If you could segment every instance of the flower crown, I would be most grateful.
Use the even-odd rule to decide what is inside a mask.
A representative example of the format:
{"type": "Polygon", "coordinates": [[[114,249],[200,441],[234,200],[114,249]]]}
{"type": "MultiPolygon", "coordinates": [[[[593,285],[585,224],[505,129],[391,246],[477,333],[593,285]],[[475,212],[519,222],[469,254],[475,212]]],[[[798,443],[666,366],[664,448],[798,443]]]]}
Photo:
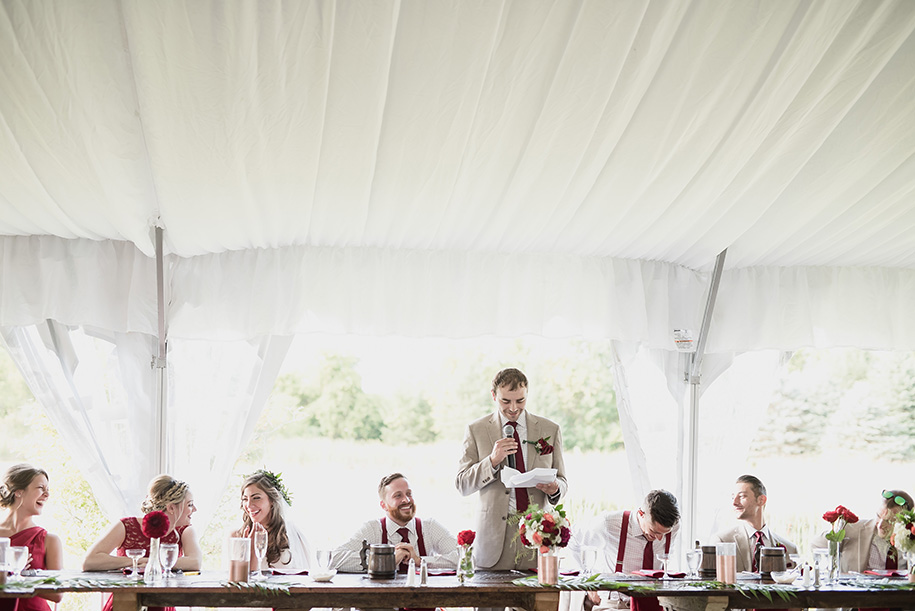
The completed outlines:
{"type": "Polygon", "coordinates": [[[249,476],[248,479],[257,476],[262,476],[274,487],[283,498],[287,504],[292,505],[292,495],[286,488],[282,480],[282,473],[274,473],[264,468],[256,471],[249,476]]]}

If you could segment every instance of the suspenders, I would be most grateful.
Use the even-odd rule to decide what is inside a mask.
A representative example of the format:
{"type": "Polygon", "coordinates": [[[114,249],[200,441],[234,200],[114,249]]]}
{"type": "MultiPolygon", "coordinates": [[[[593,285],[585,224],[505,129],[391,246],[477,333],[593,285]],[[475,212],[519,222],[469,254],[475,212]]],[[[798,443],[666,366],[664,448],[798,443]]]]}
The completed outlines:
{"type": "MultiPolygon", "coordinates": [[[[419,517],[415,518],[416,531],[418,542],[417,542],[419,554],[421,556],[427,556],[422,531],[421,521],[419,517]]],[[[381,524],[381,543],[386,544],[388,543],[388,537],[386,525],[386,517],[382,517],[380,520],[381,524]]]]}
{"type": "MultiPolygon", "coordinates": [[[[625,553],[627,540],[628,526],[630,519],[630,511],[624,511],[622,523],[620,531],[620,543],[618,549],[618,554],[616,566],[616,573],[623,573],[623,560],[625,553]]],[[[671,538],[671,533],[667,533],[665,543],[665,553],[669,553],[671,538]]]]}

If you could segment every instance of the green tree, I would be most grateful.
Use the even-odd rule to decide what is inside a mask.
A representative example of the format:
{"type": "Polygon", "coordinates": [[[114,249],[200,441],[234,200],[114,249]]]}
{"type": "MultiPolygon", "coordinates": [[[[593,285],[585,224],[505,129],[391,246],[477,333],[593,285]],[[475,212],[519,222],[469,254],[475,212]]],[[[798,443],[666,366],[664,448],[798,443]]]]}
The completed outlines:
{"type": "MultiPolygon", "coordinates": [[[[305,432],[336,439],[381,440],[384,426],[380,398],[365,393],[362,388],[361,377],[356,370],[359,361],[354,357],[336,354],[325,355],[318,371],[317,382],[312,386],[288,376],[283,378],[278,394],[293,398],[292,404],[287,406],[286,414],[293,414],[293,420],[299,420],[304,423],[304,430],[293,426],[288,433],[305,432]]],[[[282,403],[282,398],[278,395],[275,401],[282,403]]]]}
{"type": "Polygon", "coordinates": [[[389,444],[418,444],[434,442],[439,437],[434,427],[435,423],[430,402],[421,395],[402,392],[386,402],[385,415],[385,425],[383,440],[389,444]]]}

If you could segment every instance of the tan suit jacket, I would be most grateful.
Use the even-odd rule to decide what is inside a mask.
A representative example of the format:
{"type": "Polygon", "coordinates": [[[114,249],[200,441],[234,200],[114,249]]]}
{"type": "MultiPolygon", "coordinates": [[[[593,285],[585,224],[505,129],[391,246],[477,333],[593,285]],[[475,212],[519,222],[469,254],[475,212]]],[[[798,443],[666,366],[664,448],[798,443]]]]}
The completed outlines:
{"type": "MultiPolygon", "coordinates": [[[[463,443],[463,452],[455,482],[457,490],[465,497],[479,491],[480,498],[474,553],[477,565],[481,568],[490,568],[498,562],[502,554],[509,513],[510,491],[501,483],[499,470],[494,471],[489,460],[489,456],[497,440],[503,437],[498,413],[494,412],[473,422],[468,426],[463,443]]],[[[558,424],[527,412],[526,417],[528,440],[533,441],[548,437],[554,449],[552,453],[540,455],[534,446],[528,446],[528,470],[540,467],[557,469],[558,491],[551,500],[554,506],[565,493],[568,486],[564,471],[561,436],[558,424]]],[[[543,492],[535,488],[527,488],[530,502],[544,508],[549,501],[543,492]]]]}
{"type": "MultiPolygon", "coordinates": [[[[739,524],[729,529],[725,529],[714,535],[713,542],[735,542],[737,547],[736,566],[736,572],[752,571],[752,559],[755,543],[751,541],[744,524],[739,524]]],[[[784,547],[787,555],[792,554],[797,554],[797,546],[792,542],[768,529],[773,546],[784,547]]],[[[790,563],[790,559],[786,558],[786,562],[790,563]]]]}
{"type": "MultiPolygon", "coordinates": [[[[861,520],[852,524],[845,524],[845,537],[840,544],[840,571],[844,573],[853,571],[860,572],[867,570],[867,565],[873,540],[876,533],[877,518],[873,518],[866,520],[861,520]]],[[[812,544],[814,548],[828,548],[828,542],[825,536],[828,531],[824,531],[815,537],[812,544]]]]}

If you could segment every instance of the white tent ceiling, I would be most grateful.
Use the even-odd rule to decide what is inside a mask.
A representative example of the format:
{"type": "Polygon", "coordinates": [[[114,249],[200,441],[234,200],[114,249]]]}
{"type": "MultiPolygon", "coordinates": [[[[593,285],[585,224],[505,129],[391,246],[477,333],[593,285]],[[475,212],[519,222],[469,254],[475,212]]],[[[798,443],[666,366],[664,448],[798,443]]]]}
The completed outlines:
{"type": "Polygon", "coordinates": [[[915,323],[906,322],[915,298],[915,3],[902,0],[746,1],[422,1],[258,2],[118,0],[47,2],[1,0],[0,15],[0,231],[3,236],[0,323],[17,324],[42,317],[151,332],[150,269],[142,260],[154,254],[151,226],[163,226],[170,260],[171,329],[188,335],[209,325],[215,336],[315,330],[452,334],[541,332],[596,335],[671,345],[671,327],[697,327],[709,270],[719,252],[728,248],[716,350],[839,342],[884,347],[915,347],[915,323]],[[100,269],[120,282],[106,304],[85,300],[81,290],[100,269]],[[59,290],[28,279],[58,277],[63,271],[81,276],[62,305],[59,290]]]}

